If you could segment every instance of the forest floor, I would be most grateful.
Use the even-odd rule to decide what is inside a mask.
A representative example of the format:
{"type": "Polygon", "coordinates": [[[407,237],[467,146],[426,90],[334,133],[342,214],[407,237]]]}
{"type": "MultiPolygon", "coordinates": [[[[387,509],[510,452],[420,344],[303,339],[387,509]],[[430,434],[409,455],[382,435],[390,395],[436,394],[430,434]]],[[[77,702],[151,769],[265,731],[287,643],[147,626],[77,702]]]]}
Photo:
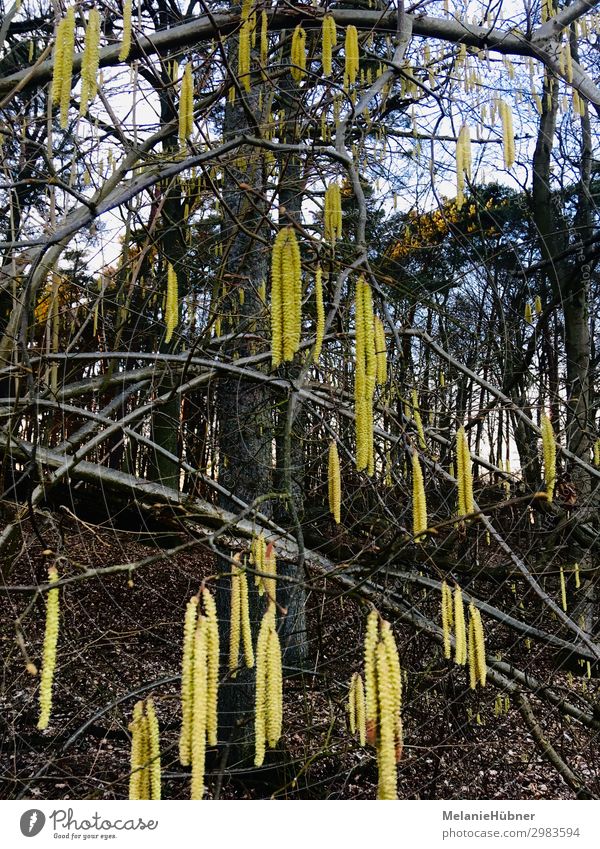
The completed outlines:
{"type": "MultiPolygon", "coordinates": [[[[44,602],[31,592],[0,594],[0,636],[3,660],[0,699],[0,797],[7,799],[127,799],[130,740],[128,726],[136,699],[153,695],[161,729],[164,799],[187,799],[189,792],[189,771],[178,764],[180,642],[183,612],[188,599],[214,570],[212,554],[184,553],[139,569],[71,583],[61,593],[61,622],[51,724],[46,732],[36,731],[38,679],[27,672],[25,659],[15,640],[15,620],[20,616],[24,646],[39,667],[44,628],[44,602]]],[[[571,799],[574,794],[536,747],[515,706],[507,707],[503,694],[490,685],[476,693],[469,690],[464,670],[444,661],[438,647],[403,624],[394,627],[403,667],[407,673],[404,703],[405,750],[398,772],[399,798],[468,799],[571,799]]],[[[361,669],[365,611],[361,601],[343,594],[333,581],[314,583],[308,597],[311,674],[285,680],[284,732],[279,749],[268,756],[264,769],[224,761],[221,753],[209,753],[206,780],[208,798],[374,799],[377,793],[376,752],[360,746],[348,732],[346,708],[347,684],[352,673],[361,669]]],[[[131,562],[156,553],[156,548],[135,533],[106,526],[89,526],[63,512],[60,518],[61,550],[68,560],[57,563],[61,576],[131,562]]],[[[572,768],[600,795],[600,734],[562,718],[531,697],[532,705],[545,733],[572,768]]],[[[529,649],[501,626],[495,627],[487,645],[542,678],[582,692],[598,685],[553,669],[551,652],[534,644],[529,649]]],[[[38,540],[27,520],[23,525],[23,546],[7,581],[11,585],[34,585],[44,580],[51,556],[43,555],[45,536],[38,540]]]]}

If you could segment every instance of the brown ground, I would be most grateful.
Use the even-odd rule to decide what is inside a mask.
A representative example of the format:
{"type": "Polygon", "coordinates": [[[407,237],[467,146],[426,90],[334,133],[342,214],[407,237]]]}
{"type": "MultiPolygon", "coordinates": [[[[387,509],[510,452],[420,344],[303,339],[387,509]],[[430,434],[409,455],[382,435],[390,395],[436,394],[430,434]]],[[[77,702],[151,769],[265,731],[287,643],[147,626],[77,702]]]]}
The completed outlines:
{"type": "MultiPolygon", "coordinates": [[[[51,725],[44,734],[37,731],[37,679],[26,672],[23,656],[16,644],[14,622],[31,601],[32,593],[0,595],[2,656],[0,797],[37,799],[128,798],[129,723],[137,692],[154,697],[161,727],[164,798],[185,799],[189,791],[189,772],[177,763],[181,621],[185,602],[212,569],[211,555],[187,554],[135,571],[131,587],[127,573],[72,584],[61,593],[61,626],[51,725]]],[[[511,798],[515,799],[570,798],[574,795],[535,747],[515,708],[498,718],[493,714],[497,690],[490,686],[476,696],[466,688],[465,672],[445,663],[436,645],[403,625],[395,629],[403,667],[407,672],[404,715],[406,749],[399,770],[399,795],[405,798],[511,798]]],[[[280,750],[262,771],[229,762],[223,771],[221,758],[210,757],[207,774],[208,796],[258,798],[372,799],[376,796],[377,772],[374,751],[359,747],[347,730],[345,707],[347,680],[360,667],[364,612],[357,600],[343,596],[330,581],[325,595],[319,585],[308,598],[313,675],[286,681],[284,731],[280,750]]],[[[135,560],[157,551],[133,533],[106,527],[87,527],[72,518],[62,516],[63,550],[72,563],[59,567],[62,574],[76,574],[81,567],[101,567],[135,560]]],[[[588,780],[588,785],[600,796],[600,748],[597,735],[575,722],[568,723],[533,699],[533,706],[546,733],[571,766],[588,780]]],[[[598,684],[580,679],[569,685],[565,674],[551,672],[550,656],[534,644],[530,651],[498,626],[488,636],[488,646],[533,669],[540,678],[552,675],[566,686],[591,689],[598,684]]],[[[24,525],[25,545],[7,583],[33,584],[43,578],[48,561],[30,526],[24,525]]],[[[44,626],[44,603],[39,599],[22,622],[25,645],[33,660],[39,664],[44,626]]]]}

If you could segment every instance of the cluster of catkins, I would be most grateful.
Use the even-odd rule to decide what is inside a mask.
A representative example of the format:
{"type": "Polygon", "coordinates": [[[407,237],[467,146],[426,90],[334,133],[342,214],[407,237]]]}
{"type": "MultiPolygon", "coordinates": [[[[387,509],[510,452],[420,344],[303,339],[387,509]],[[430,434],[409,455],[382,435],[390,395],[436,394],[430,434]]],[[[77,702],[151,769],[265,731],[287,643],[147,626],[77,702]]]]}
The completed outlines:
{"type": "Polygon", "coordinates": [[[402,695],[402,676],[397,649],[390,623],[382,618],[375,609],[368,615],[364,647],[364,679],[356,672],[352,677],[350,683],[348,706],[351,733],[357,734],[361,745],[368,743],[376,747],[379,778],[378,799],[397,799],[397,763],[401,760],[403,749],[403,734],[401,717],[402,695]]]}

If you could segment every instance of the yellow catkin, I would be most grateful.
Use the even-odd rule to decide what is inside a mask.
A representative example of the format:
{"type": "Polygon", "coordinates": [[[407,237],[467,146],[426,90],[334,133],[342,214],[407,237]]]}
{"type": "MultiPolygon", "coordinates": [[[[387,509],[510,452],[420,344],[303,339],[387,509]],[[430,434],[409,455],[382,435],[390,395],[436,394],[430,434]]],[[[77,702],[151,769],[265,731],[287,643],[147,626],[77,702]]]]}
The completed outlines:
{"type": "Polygon", "coordinates": [[[276,602],[276,583],[277,565],[275,548],[273,544],[269,543],[265,548],[264,563],[264,571],[271,577],[263,578],[263,584],[265,592],[271,602],[276,602]]]}
{"type": "Polygon", "coordinates": [[[396,718],[394,712],[394,701],[391,683],[386,650],[383,642],[379,642],[376,649],[377,691],[379,720],[378,727],[377,755],[379,779],[378,790],[378,799],[385,800],[393,800],[397,798],[396,743],[396,718]]]}
{"type": "Polygon", "coordinates": [[[67,20],[63,18],[59,23],[56,32],[53,56],[53,76],[51,88],[51,100],[53,105],[57,105],[60,103],[63,81],[63,61],[64,39],[64,32],[67,20]]]}
{"type": "Polygon", "coordinates": [[[459,665],[465,665],[467,661],[467,653],[466,630],[462,592],[457,584],[454,593],[454,614],[455,636],[455,662],[459,665]]]}
{"type": "Polygon", "coordinates": [[[461,127],[458,138],[456,154],[457,184],[457,208],[460,210],[464,202],[464,196],[465,178],[471,178],[471,152],[470,129],[466,124],[461,127]]]}
{"type": "Polygon", "coordinates": [[[118,58],[120,62],[126,61],[129,55],[131,49],[132,21],[132,0],[125,0],[123,7],[123,28],[121,46],[118,58]]]}
{"type": "Polygon", "coordinates": [[[560,580],[561,600],[561,604],[563,611],[567,612],[567,605],[566,584],[563,566],[560,566],[560,580]]]}
{"type": "Polygon", "coordinates": [[[330,244],[334,245],[336,241],[342,237],[342,218],[341,195],[340,187],[336,182],[332,182],[326,189],[324,201],[324,234],[325,238],[330,244]]]}
{"type": "Polygon", "coordinates": [[[165,341],[168,344],[171,340],[174,331],[178,324],[179,314],[178,282],[176,273],[171,263],[168,263],[167,276],[167,287],[165,313],[166,330],[165,341]]]}
{"type": "Polygon", "coordinates": [[[145,710],[140,720],[140,724],[142,729],[142,742],[141,761],[143,766],[140,772],[140,800],[150,800],[150,750],[149,727],[148,719],[145,710]]]}
{"type": "Polygon", "coordinates": [[[81,77],[80,115],[85,115],[89,105],[96,97],[99,62],[99,49],[101,26],[100,13],[96,8],[92,8],[89,15],[88,24],[86,29],[84,50],[82,58],[81,77]]]}
{"type": "Polygon", "coordinates": [[[61,31],[62,37],[62,46],[60,54],[62,68],[61,69],[60,112],[60,125],[62,129],[66,129],[68,122],[68,114],[70,103],[72,76],[72,72],[75,44],[75,21],[74,8],[70,7],[67,11],[63,27],[61,31]]]}
{"type": "Polygon", "coordinates": [[[537,295],[535,299],[535,312],[537,316],[541,315],[543,311],[543,308],[541,299],[540,295],[537,295]]]}
{"type": "Polygon", "coordinates": [[[150,785],[150,798],[153,800],[161,800],[161,769],[160,736],[159,725],[154,706],[153,700],[150,697],[146,702],[146,713],[148,726],[150,785]]]}
{"type": "MultiPolygon", "coordinates": [[[[258,536],[254,536],[251,545],[251,561],[256,571],[262,573],[266,571],[266,543],[263,533],[258,536]]],[[[263,595],[265,591],[264,582],[264,578],[258,574],[255,577],[255,584],[258,589],[259,596],[263,595]]]]}
{"type": "Polygon", "coordinates": [[[300,346],[302,287],[300,250],[294,229],[288,226],[283,228],[278,232],[273,246],[271,262],[272,285],[271,300],[272,361],[274,368],[284,361],[292,361],[300,346]]]}
{"type": "Polygon", "coordinates": [[[251,37],[251,18],[243,20],[239,35],[238,58],[238,79],[246,91],[249,92],[251,88],[251,78],[250,74],[251,68],[251,49],[250,45],[251,37]]]}
{"type": "Polygon", "coordinates": [[[394,716],[399,715],[402,705],[402,676],[397,648],[390,623],[384,620],[381,624],[381,640],[385,648],[388,666],[393,705],[394,716]]]}
{"type": "Polygon", "coordinates": [[[267,79],[267,73],[266,71],[268,59],[268,18],[265,10],[261,11],[261,27],[260,50],[260,54],[261,74],[263,79],[267,79]]]}
{"type": "Polygon", "coordinates": [[[241,592],[240,571],[237,566],[232,566],[231,585],[230,610],[229,649],[229,669],[234,679],[237,675],[237,671],[239,659],[239,653],[241,638],[241,592]]]}
{"type": "Polygon", "coordinates": [[[337,525],[341,522],[341,483],[340,462],[336,442],[332,441],[329,446],[328,469],[328,485],[329,509],[337,525]]]}
{"type": "Polygon", "coordinates": [[[179,140],[181,145],[185,145],[187,139],[192,135],[193,129],[193,76],[191,62],[188,62],[184,70],[180,87],[179,110],[179,140]]]}
{"type": "Polygon", "coordinates": [[[355,325],[356,329],[355,354],[355,379],[354,383],[355,405],[356,458],[356,467],[359,472],[366,467],[368,459],[367,448],[364,437],[365,430],[364,421],[366,410],[365,402],[366,382],[365,359],[365,343],[364,304],[360,288],[362,277],[357,284],[355,299],[355,325]]]}
{"type": "Polygon", "coordinates": [[[260,766],[264,763],[267,733],[267,695],[268,673],[268,651],[269,637],[274,617],[274,607],[270,606],[268,611],[264,615],[262,619],[257,640],[256,651],[256,677],[255,700],[255,766],[260,766]]]}
{"type": "Polygon", "coordinates": [[[247,668],[253,668],[255,662],[251,628],[249,602],[249,592],[247,576],[244,570],[239,576],[240,584],[240,602],[241,634],[245,664],[247,668]]]}
{"type": "Polygon", "coordinates": [[[355,713],[355,723],[360,745],[365,747],[366,743],[366,715],[365,692],[363,681],[361,675],[357,674],[354,691],[355,713]]]}
{"type": "Polygon", "coordinates": [[[325,76],[331,76],[332,72],[332,54],[333,50],[337,45],[337,32],[335,20],[332,15],[325,15],[322,22],[322,62],[323,72],[325,76]]]}
{"type": "Polygon", "coordinates": [[[355,418],[356,440],[356,467],[358,471],[366,470],[369,475],[373,474],[374,468],[373,423],[373,396],[376,383],[377,368],[373,330],[373,308],[371,288],[361,275],[356,285],[355,306],[356,345],[355,382],[355,418]]]}
{"type": "Polygon", "coordinates": [[[179,755],[180,763],[184,766],[190,766],[190,753],[193,703],[193,673],[194,651],[194,637],[196,628],[198,607],[198,599],[195,595],[189,601],[186,607],[183,634],[183,653],[181,687],[182,723],[179,741],[179,755]]]}
{"type": "Polygon", "coordinates": [[[208,625],[205,617],[200,617],[194,638],[193,689],[193,701],[191,747],[191,763],[192,767],[191,788],[191,800],[198,800],[202,798],[204,793],[204,780],[206,749],[206,736],[208,696],[208,642],[207,635],[208,625]]]}
{"type": "Polygon", "coordinates": [[[483,688],[486,683],[487,669],[485,647],[485,640],[482,621],[480,612],[471,601],[469,608],[469,645],[468,643],[470,685],[473,690],[479,683],[483,688]]]}
{"type": "Polygon", "coordinates": [[[451,655],[451,618],[449,615],[449,611],[451,612],[451,603],[452,596],[451,591],[446,582],[444,580],[441,585],[441,614],[444,642],[444,655],[446,659],[450,659],[451,655]]]}
{"type": "Polygon", "coordinates": [[[556,446],[552,424],[548,416],[543,412],[541,419],[542,443],[546,492],[548,501],[552,501],[556,479],[556,446]]]}
{"type": "Polygon", "coordinates": [[[208,588],[203,588],[202,595],[207,624],[207,698],[206,723],[208,744],[212,746],[217,745],[218,719],[218,697],[219,675],[220,643],[216,605],[214,599],[208,588]]]}
{"type": "MultiPolygon", "coordinates": [[[[41,675],[39,694],[39,704],[40,710],[37,728],[42,731],[47,728],[49,723],[52,704],[52,689],[55,669],[60,617],[59,602],[59,589],[48,589],[46,600],[46,616],[41,675]]],[[[58,579],[58,570],[54,567],[50,567],[48,571],[49,583],[55,583],[58,579]]]]}
{"type": "Polygon", "coordinates": [[[468,629],[468,655],[469,677],[469,684],[471,689],[475,689],[478,683],[475,640],[474,621],[472,615],[470,615],[468,629]]]}
{"type": "Polygon", "coordinates": [[[593,461],[595,466],[600,466],[600,439],[595,441],[593,449],[593,461]]]}
{"type": "Polygon", "coordinates": [[[306,74],[306,33],[301,25],[297,25],[292,36],[291,57],[291,74],[296,83],[300,82],[306,74]]]}
{"type": "Polygon", "coordinates": [[[282,689],[282,659],[280,641],[275,626],[275,620],[273,611],[267,646],[267,678],[266,701],[266,727],[268,744],[270,748],[274,748],[280,739],[282,730],[282,710],[283,706],[282,689]]]}
{"type": "Polygon", "coordinates": [[[524,315],[525,322],[529,325],[533,325],[533,315],[531,305],[528,301],[525,306],[524,315]]]}
{"type": "Polygon", "coordinates": [[[420,412],[418,398],[417,390],[412,390],[411,396],[412,400],[412,411],[419,440],[419,446],[425,451],[427,446],[426,444],[425,435],[420,412]]]}
{"type": "Polygon", "coordinates": [[[461,516],[472,514],[475,510],[473,492],[473,484],[471,460],[467,437],[463,426],[457,431],[457,472],[458,494],[458,511],[461,516]]]}
{"type": "Polygon", "coordinates": [[[359,49],[357,28],[353,25],[349,25],[346,30],[345,41],[345,65],[344,82],[346,88],[355,84],[359,69],[359,49]]]}
{"type": "Polygon", "coordinates": [[[356,723],[356,701],[355,696],[356,680],[359,673],[353,673],[350,681],[348,697],[348,704],[349,724],[350,732],[353,736],[357,731],[356,723]]]}
{"type": "Polygon", "coordinates": [[[376,359],[377,369],[376,378],[378,386],[384,385],[387,381],[387,357],[385,333],[383,322],[379,316],[374,316],[374,333],[376,352],[376,359]]]}
{"type": "Polygon", "coordinates": [[[503,100],[499,100],[499,111],[502,123],[503,139],[503,149],[504,165],[506,170],[510,170],[514,164],[515,160],[515,141],[511,106],[503,100]]]}
{"type": "Polygon", "coordinates": [[[131,735],[130,771],[129,786],[129,800],[139,800],[144,798],[142,784],[142,774],[144,771],[143,766],[145,762],[145,733],[146,725],[145,721],[143,701],[140,700],[135,704],[133,712],[133,718],[129,728],[131,735]]]}
{"type": "Polygon", "coordinates": [[[377,682],[375,656],[375,651],[378,640],[379,616],[376,610],[372,610],[367,619],[364,648],[365,697],[366,713],[366,729],[367,739],[370,743],[374,743],[376,737],[377,719],[378,710],[377,705],[377,682]]]}
{"type": "Polygon", "coordinates": [[[416,543],[423,538],[423,533],[427,528],[427,508],[423,476],[420,461],[417,453],[414,451],[411,459],[413,484],[412,488],[413,498],[413,532],[416,543]]]}
{"type": "Polygon", "coordinates": [[[316,318],[316,327],[315,344],[313,352],[313,362],[317,364],[321,353],[325,329],[325,315],[323,295],[322,274],[322,270],[319,264],[316,269],[315,280],[315,296],[316,318]]]}

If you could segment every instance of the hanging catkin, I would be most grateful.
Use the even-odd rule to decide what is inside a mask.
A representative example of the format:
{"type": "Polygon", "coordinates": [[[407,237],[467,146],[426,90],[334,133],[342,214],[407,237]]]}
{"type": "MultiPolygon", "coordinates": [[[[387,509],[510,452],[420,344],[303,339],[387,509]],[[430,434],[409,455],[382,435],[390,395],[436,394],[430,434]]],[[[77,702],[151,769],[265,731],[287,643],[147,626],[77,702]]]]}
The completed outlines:
{"type": "Polygon", "coordinates": [[[324,16],[322,23],[322,62],[323,72],[325,76],[331,76],[332,72],[332,53],[337,44],[337,33],[335,20],[332,15],[328,14],[324,16]]]}
{"type": "Polygon", "coordinates": [[[218,720],[218,700],[219,666],[220,651],[217,613],[214,599],[207,587],[202,589],[202,596],[207,624],[207,718],[206,723],[208,744],[212,746],[217,745],[218,720]]]}
{"type": "Polygon", "coordinates": [[[326,240],[334,247],[336,240],[340,239],[342,235],[342,221],[341,192],[340,187],[337,183],[333,182],[326,188],[324,203],[324,235],[326,240]]]}
{"type": "Polygon", "coordinates": [[[250,616],[248,579],[244,570],[240,576],[240,591],[241,601],[240,608],[242,644],[245,664],[247,668],[252,668],[255,662],[252,638],[250,616]]]}
{"type": "Polygon", "coordinates": [[[411,393],[412,411],[421,449],[426,450],[427,446],[425,438],[425,434],[422,422],[420,411],[417,391],[413,389],[411,393]]]}
{"type": "Polygon", "coordinates": [[[191,62],[188,61],[184,70],[180,88],[179,109],[179,140],[181,145],[185,145],[187,139],[192,135],[193,129],[193,79],[191,62]]]}
{"type": "Polygon", "coordinates": [[[100,14],[96,8],[92,8],[89,15],[88,24],[86,29],[84,50],[82,58],[81,77],[80,116],[85,115],[89,104],[96,98],[99,61],[99,49],[101,25],[100,14]]]}
{"type": "Polygon", "coordinates": [[[270,601],[274,603],[276,600],[276,582],[277,566],[275,546],[271,542],[266,545],[264,560],[264,570],[268,576],[262,579],[262,583],[265,593],[270,601]]]}
{"type": "Polygon", "coordinates": [[[357,734],[361,746],[366,746],[366,716],[365,693],[362,677],[359,673],[353,673],[350,683],[348,698],[348,706],[350,730],[353,735],[357,734]]]}
{"type": "Polygon", "coordinates": [[[179,318],[178,282],[176,273],[171,263],[168,263],[167,276],[167,287],[165,313],[166,330],[165,343],[168,344],[171,340],[174,331],[178,324],[179,318]]]}
{"type": "Polygon", "coordinates": [[[453,606],[452,593],[445,579],[441,585],[441,614],[444,644],[444,655],[446,659],[450,659],[451,655],[451,630],[453,622],[453,606]]]}
{"type": "MultiPolygon", "coordinates": [[[[257,573],[264,573],[266,569],[265,563],[266,559],[266,542],[263,533],[252,538],[251,547],[250,561],[257,573]]],[[[255,585],[257,586],[259,595],[262,596],[264,592],[263,578],[259,574],[255,574],[255,585]]]]}
{"type": "Polygon", "coordinates": [[[507,170],[511,169],[515,161],[515,140],[512,116],[512,111],[510,105],[501,99],[498,105],[502,124],[503,140],[503,149],[504,165],[507,170]]]}
{"type": "Polygon", "coordinates": [[[470,129],[465,123],[461,128],[458,137],[456,149],[457,198],[457,208],[460,209],[464,202],[464,198],[465,176],[470,179],[472,165],[471,152],[470,129]]]}
{"type": "Polygon", "coordinates": [[[268,47],[269,47],[268,40],[268,19],[265,9],[261,13],[261,27],[260,50],[260,55],[261,75],[264,81],[267,79],[267,75],[268,47]]]}
{"type": "MultiPolygon", "coordinates": [[[[60,617],[59,604],[59,589],[55,588],[47,591],[46,600],[46,616],[41,675],[39,694],[39,703],[40,711],[37,726],[38,730],[45,730],[49,723],[52,704],[52,690],[56,659],[57,646],[59,633],[59,621],[60,617]]],[[[48,569],[49,584],[55,583],[59,578],[57,569],[53,566],[48,569]]]]}
{"type": "Polygon", "coordinates": [[[66,21],[64,17],[57,26],[55,40],[53,55],[53,75],[51,87],[51,101],[54,106],[60,104],[63,82],[63,62],[64,40],[64,32],[66,21]]]}
{"type": "Polygon", "coordinates": [[[271,276],[272,280],[271,297],[272,364],[275,367],[286,361],[292,361],[300,346],[302,294],[301,261],[300,251],[294,229],[290,226],[282,228],[278,233],[272,249],[271,266],[271,276]]]}
{"type": "Polygon", "coordinates": [[[359,69],[359,49],[357,28],[353,25],[349,25],[346,30],[345,43],[345,61],[344,84],[346,89],[355,83],[359,69]]]}
{"type": "Polygon", "coordinates": [[[272,748],[276,745],[281,735],[282,725],[282,682],[281,649],[276,628],[274,603],[270,603],[267,611],[263,616],[257,641],[256,656],[255,734],[255,766],[261,766],[264,762],[266,743],[272,748]]]}
{"type": "Polygon", "coordinates": [[[321,266],[319,264],[316,269],[315,280],[315,298],[316,320],[316,325],[315,344],[313,352],[313,361],[317,365],[320,355],[324,338],[325,326],[325,313],[323,295],[322,272],[321,266]]]}
{"type": "Polygon", "coordinates": [[[378,708],[379,715],[377,755],[379,776],[378,793],[377,798],[383,800],[393,800],[397,798],[396,749],[392,691],[385,649],[381,642],[377,644],[376,657],[378,708]]]}
{"type": "Polygon", "coordinates": [[[385,331],[383,322],[379,316],[374,316],[374,334],[376,353],[376,383],[381,386],[387,382],[387,356],[385,331]]]}
{"type": "Polygon", "coordinates": [[[234,679],[237,675],[239,660],[240,645],[243,645],[244,660],[247,668],[252,668],[254,664],[254,659],[249,612],[249,592],[246,571],[233,564],[231,582],[230,628],[229,667],[234,679]]]}
{"type": "Polygon", "coordinates": [[[328,467],[328,492],[329,508],[335,522],[339,524],[341,520],[341,485],[340,462],[336,442],[332,441],[329,446],[328,467]]]}
{"type": "Polygon", "coordinates": [[[420,461],[417,452],[413,451],[411,459],[413,484],[412,490],[413,496],[413,531],[415,542],[420,542],[423,538],[423,534],[427,529],[427,508],[423,476],[420,461]]]}
{"type": "Polygon", "coordinates": [[[469,663],[469,676],[471,689],[475,689],[478,683],[481,687],[485,687],[487,671],[485,655],[485,641],[482,621],[480,612],[471,601],[469,608],[469,639],[468,643],[469,663]]]}
{"type": "Polygon", "coordinates": [[[240,571],[237,566],[232,566],[231,583],[230,610],[229,651],[229,669],[232,674],[232,678],[237,677],[237,672],[239,657],[239,653],[241,638],[241,592],[240,571]]]}
{"type": "Polygon", "coordinates": [[[457,463],[458,503],[458,512],[460,516],[470,515],[474,512],[473,484],[470,451],[464,427],[461,426],[457,433],[456,441],[457,463]]]}
{"type": "Polygon", "coordinates": [[[462,592],[459,586],[456,584],[454,594],[454,615],[455,637],[455,662],[459,665],[465,665],[467,661],[467,653],[466,630],[462,592]]]}
{"type": "Polygon", "coordinates": [[[60,104],[60,125],[62,129],[66,129],[68,122],[68,114],[70,103],[72,76],[72,71],[75,43],[75,22],[74,7],[67,9],[66,15],[58,25],[54,53],[54,64],[51,94],[53,104],[60,104]]]}
{"type": "Polygon", "coordinates": [[[548,501],[552,501],[556,479],[556,446],[552,424],[548,416],[543,412],[541,419],[542,443],[544,467],[544,473],[546,488],[546,492],[548,501]]]}
{"type": "Polygon", "coordinates": [[[120,62],[126,61],[129,55],[131,48],[132,22],[132,0],[125,0],[123,7],[123,27],[121,47],[118,57],[120,62]]]}
{"type": "Polygon", "coordinates": [[[154,706],[154,701],[150,698],[146,700],[146,715],[148,736],[150,793],[149,798],[153,800],[161,800],[161,764],[160,741],[160,734],[159,725],[154,706]]]}
{"type": "Polygon", "coordinates": [[[179,761],[184,766],[190,766],[190,755],[193,699],[193,672],[194,650],[194,637],[196,628],[198,607],[198,597],[194,596],[189,601],[186,607],[183,636],[183,649],[181,687],[182,719],[182,724],[179,741],[179,761]]]}
{"type": "Polygon", "coordinates": [[[355,385],[356,467],[358,471],[366,470],[368,475],[372,475],[374,470],[373,415],[373,398],[376,382],[377,368],[373,327],[374,318],[371,288],[362,275],[356,283],[355,308],[356,342],[355,385]]]}
{"type": "MultiPolygon", "coordinates": [[[[390,624],[380,618],[377,611],[371,611],[368,617],[365,639],[365,685],[366,741],[376,746],[379,776],[378,799],[397,799],[397,782],[396,765],[402,756],[403,742],[401,715],[402,695],[402,677],[396,644],[390,624]]],[[[354,709],[350,711],[355,729],[359,728],[357,699],[358,679],[353,677],[354,709]]]]}
{"type": "Polygon", "coordinates": [[[190,799],[197,800],[202,799],[204,792],[204,774],[205,770],[208,693],[208,658],[207,623],[205,617],[199,617],[194,639],[193,684],[193,697],[191,739],[191,758],[192,774],[190,799]]]}
{"type": "Polygon", "coordinates": [[[251,88],[251,79],[250,75],[251,67],[251,38],[252,18],[245,18],[242,23],[239,35],[238,58],[238,79],[246,91],[249,92],[251,88]]]}
{"type": "Polygon", "coordinates": [[[180,762],[184,765],[192,764],[191,799],[201,799],[204,792],[204,775],[206,744],[216,745],[218,721],[217,713],[220,646],[216,606],[210,591],[203,587],[199,597],[193,597],[188,603],[185,614],[184,629],[182,675],[182,725],[179,743],[180,762]],[[198,607],[201,599],[204,612],[198,607]]]}
{"type": "Polygon", "coordinates": [[[146,798],[144,790],[146,766],[146,759],[147,737],[146,733],[147,725],[145,720],[143,703],[142,699],[134,705],[132,721],[129,726],[131,738],[129,793],[129,800],[140,800],[146,798]]]}
{"type": "Polygon", "coordinates": [[[292,38],[291,54],[290,58],[291,64],[291,74],[295,82],[298,83],[303,79],[306,74],[306,32],[299,23],[295,29],[292,38]]]}

